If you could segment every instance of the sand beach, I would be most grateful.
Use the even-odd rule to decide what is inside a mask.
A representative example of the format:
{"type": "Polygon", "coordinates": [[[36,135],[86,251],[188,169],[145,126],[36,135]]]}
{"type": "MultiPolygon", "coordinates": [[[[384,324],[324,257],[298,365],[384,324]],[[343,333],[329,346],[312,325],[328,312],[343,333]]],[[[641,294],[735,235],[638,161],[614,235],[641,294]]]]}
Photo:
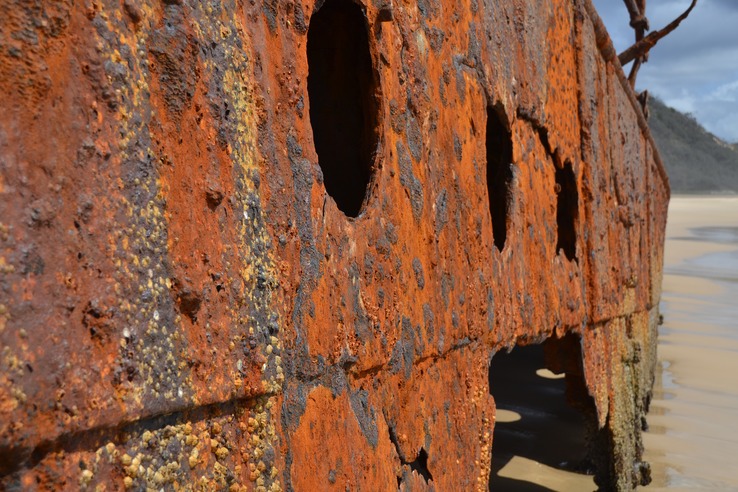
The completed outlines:
{"type": "Polygon", "coordinates": [[[646,459],[652,464],[653,482],[646,490],[738,490],[738,333],[738,197],[710,197],[676,196],[670,202],[665,255],[664,281],[661,308],[665,321],[660,330],[658,352],[661,369],[658,373],[649,418],[650,430],[645,435],[646,459]]]}

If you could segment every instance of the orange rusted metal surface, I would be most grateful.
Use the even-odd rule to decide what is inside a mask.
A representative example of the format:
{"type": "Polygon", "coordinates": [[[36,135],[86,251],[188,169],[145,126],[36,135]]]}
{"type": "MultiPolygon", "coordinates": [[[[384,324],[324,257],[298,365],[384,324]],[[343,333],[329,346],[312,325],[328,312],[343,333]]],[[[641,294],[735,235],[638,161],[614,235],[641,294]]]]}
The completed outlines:
{"type": "Polygon", "coordinates": [[[0,486],[8,490],[86,489],[319,490],[487,490],[496,410],[488,386],[489,358],[498,350],[549,339],[551,363],[578,377],[598,431],[598,480],[603,488],[626,490],[642,482],[640,429],[653,377],[668,183],[647,127],[600,21],[588,1],[358,1],[370,62],[367,99],[374,133],[368,187],[359,212],[348,218],[329,192],[316,148],[308,82],[311,18],[338,1],[275,1],[101,0],[42,2],[7,0],[0,5],[0,486]],[[490,206],[488,117],[497,117],[511,146],[511,176],[505,198],[504,245],[496,247],[490,206]],[[574,194],[562,211],[557,170],[569,169],[574,194]]]}

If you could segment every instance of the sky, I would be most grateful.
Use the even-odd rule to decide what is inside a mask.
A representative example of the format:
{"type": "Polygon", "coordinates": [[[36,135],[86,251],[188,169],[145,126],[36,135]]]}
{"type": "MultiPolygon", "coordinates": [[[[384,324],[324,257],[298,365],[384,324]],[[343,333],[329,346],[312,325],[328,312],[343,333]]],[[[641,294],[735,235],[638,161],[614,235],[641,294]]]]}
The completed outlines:
{"type": "MultiPolygon", "coordinates": [[[[640,68],[636,86],[638,90],[648,89],[650,94],[659,97],[668,105],[683,112],[690,113],[708,130],[724,140],[733,143],[738,142],[738,0],[698,0],[697,5],[687,19],[673,32],[663,39],[651,50],[649,61],[640,68]]],[[[607,27],[617,51],[621,52],[634,42],[634,31],[629,25],[629,17],[623,0],[592,0],[607,27]]],[[[648,0],[646,13],[652,30],[661,29],[682,13],[690,4],[691,0],[648,0]]]]}

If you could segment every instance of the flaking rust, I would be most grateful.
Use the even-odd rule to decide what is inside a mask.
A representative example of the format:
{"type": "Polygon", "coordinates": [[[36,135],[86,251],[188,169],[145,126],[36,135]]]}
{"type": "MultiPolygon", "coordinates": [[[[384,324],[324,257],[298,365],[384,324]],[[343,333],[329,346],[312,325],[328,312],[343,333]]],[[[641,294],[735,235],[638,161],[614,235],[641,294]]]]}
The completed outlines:
{"type": "MultiPolygon", "coordinates": [[[[646,481],[640,431],[653,378],[668,183],[639,106],[590,1],[345,1],[360,14],[369,69],[359,85],[372,134],[366,191],[360,209],[347,211],[316,143],[323,132],[308,74],[322,70],[307,56],[312,21],[329,2],[142,1],[29,2],[8,0],[0,8],[0,487],[6,490],[90,489],[307,490],[487,490],[493,450],[495,406],[489,391],[489,358],[498,350],[546,340],[549,363],[581,381],[580,403],[591,416],[599,485],[605,489],[628,490],[646,481]],[[508,145],[504,224],[493,226],[496,188],[488,169],[497,149],[492,130],[508,145]]],[[[343,83],[327,75],[318,83],[343,83]]]]}

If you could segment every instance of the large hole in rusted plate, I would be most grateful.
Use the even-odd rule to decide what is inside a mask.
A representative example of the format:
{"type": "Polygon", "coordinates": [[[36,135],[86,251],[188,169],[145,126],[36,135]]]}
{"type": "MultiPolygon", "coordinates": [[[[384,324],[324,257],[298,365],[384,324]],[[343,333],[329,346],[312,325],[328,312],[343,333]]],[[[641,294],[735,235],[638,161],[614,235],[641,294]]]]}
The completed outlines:
{"type": "Polygon", "coordinates": [[[310,108],[310,118],[315,145],[327,192],[335,201],[339,209],[350,217],[358,217],[365,199],[373,168],[373,162],[378,146],[378,111],[376,97],[378,89],[374,76],[368,41],[368,30],[365,17],[359,6],[348,0],[329,0],[311,17],[308,35],[307,50],[309,70],[308,77],[308,89],[310,108]]]}
{"type": "Polygon", "coordinates": [[[564,165],[560,168],[556,168],[555,176],[557,197],[557,241],[556,252],[563,251],[568,260],[574,260],[576,256],[576,224],[578,213],[578,194],[576,180],[570,161],[566,161],[564,165]]]}
{"type": "Polygon", "coordinates": [[[589,453],[587,424],[593,422],[593,417],[586,421],[584,414],[593,412],[593,404],[586,392],[581,374],[577,336],[568,340],[548,340],[554,346],[545,348],[551,353],[544,354],[544,345],[517,346],[509,353],[500,352],[494,355],[489,368],[490,391],[495,401],[496,415],[493,442],[492,467],[490,478],[490,490],[505,490],[538,491],[551,490],[547,485],[554,483],[583,484],[594,483],[592,478],[593,468],[589,453]],[[575,368],[571,373],[556,374],[547,368],[552,355],[559,360],[554,365],[555,370],[575,368]]]}
{"type": "Polygon", "coordinates": [[[512,139],[510,134],[496,109],[488,106],[487,111],[486,136],[487,182],[489,205],[493,230],[494,244],[499,251],[503,250],[506,242],[511,194],[510,189],[513,177],[512,166],[512,139]]]}

